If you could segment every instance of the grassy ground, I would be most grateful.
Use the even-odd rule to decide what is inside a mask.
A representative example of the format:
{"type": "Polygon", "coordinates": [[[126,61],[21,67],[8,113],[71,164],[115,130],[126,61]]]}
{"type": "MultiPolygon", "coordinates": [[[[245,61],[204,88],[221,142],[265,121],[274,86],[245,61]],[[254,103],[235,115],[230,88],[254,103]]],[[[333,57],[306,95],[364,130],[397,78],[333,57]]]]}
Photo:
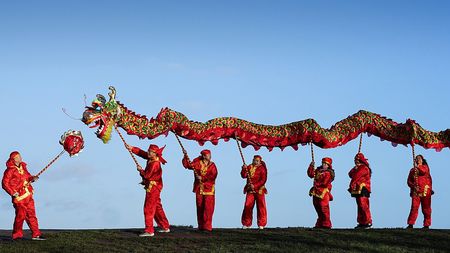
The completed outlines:
{"type": "MultiPolygon", "coordinates": [[[[195,229],[186,227],[173,227],[171,234],[157,234],[152,238],[139,238],[138,234],[143,230],[135,229],[103,230],[43,230],[44,235],[49,239],[45,241],[37,241],[25,240],[16,242],[9,239],[10,231],[0,230],[0,252],[157,252],[292,252],[412,252],[450,252],[450,230],[431,230],[425,231],[418,229],[412,230],[390,229],[353,230],[347,229],[317,230],[306,228],[276,228],[263,230],[217,229],[210,234],[196,231],[195,229]]],[[[25,234],[29,239],[29,231],[25,234]]]]}

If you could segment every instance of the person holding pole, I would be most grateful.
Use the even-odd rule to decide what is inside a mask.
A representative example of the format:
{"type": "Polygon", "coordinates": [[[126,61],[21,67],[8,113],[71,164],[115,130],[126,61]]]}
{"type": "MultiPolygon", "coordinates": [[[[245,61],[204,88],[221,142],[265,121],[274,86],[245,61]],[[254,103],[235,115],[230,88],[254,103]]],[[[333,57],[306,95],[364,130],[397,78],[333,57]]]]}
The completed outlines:
{"type": "Polygon", "coordinates": [[[145,231],[138,236],[143,237],[154,237],[153,219],[161,229],[157,232],[166,233],[170,232],[170,227],[169,222],[165,214],[161,201],[160,194],[163,188],[162,173],[161,164],[165,164],[166,160],[162,157],[162,153],[165,147],[159,148],[157,145],[151,144],[146,152],[137,147],[135,147],[125,144],[126,148],[134,154],[148,161],[144,171],[140,165],[137,165],[137,169],[143,180],[144,188],[146,191],[146,195],[144,205],[145,231]]]}
{"type": "Polygon", "coordinates": [[[265,163],[260,155],[255,155],[253,159],[252,164],[247,166],[244,161],[241,172],[241,178],[247,179],[247,183],[244,187],[244,194],[246,194],[246,198],[242,215],[241,221],[244,229],[250,228],[252,224],[252,218],[253,210],[256,201],[257,211],[257,224],[260,230],[263,230],[267,223],[267,211],[265,198],[265,194],[267,194],[267,190],[265,186],[267,179],[267,168],[265,163]]]}
{"type": "Polygon", "coordinates": [[[218,173],[214,162],[211,161],[211,151],[206,149],[201,151],[200,156],[196,158],[191,162],[185,150],[183,150],[184,156],[182,162],[183,166],[187,169],[194,170],[194,181],[193,191],[196,195],[196,201],[197,213],[198,229],[201,231],[212,232],[212,222],[215,204],[215,183],[218,173]]]}
{"type": "Polygon", "coordinates": [[[431,196],[435,193],[432,189],[432,179],[429,167],[427,162],[422,155],[417,155],[415,158],[414,167],[410,170],[409,175],[407,180],[407,184],[410,188],[410,194],[412,201],[411,207],[407,222],[408,224],[408,229],[412,229],[415,223],[418,216],[418,212],[419,206],[422,206],[422,212],[424,216],[423,228],[428,229],[431,225],[431,196]]]}
{"type": "Polygon", "coordinates": [[[348,174],[351,179],[348,190],[352,197],[356,198],[357,208],[357,219],[358,225],[354,228],[359,229],[366,229],[372,227],[372,220],[370,208],[370,204],[369,200],[371,192],[371,177],[372,171],[369,164],[367,160],[363,153],[359,153],[354,157],[355,166],[350,170],[348,174]]]}
{"type": "Polygon", "coordinates": [[[19,240],[23,238],[23,222],[26,221],[32,233],[32,240],[41,241],[46,240],[42,235],[38,225],[38,220],[36,216],[35,205],[33,197],[33,188],[31,184],[36,181],[39,177],[31,175],[27,169],[27,164],[23,161],[19,152],[15,151],[10,154],[10,156],[6,163],[6,169],[3,176],[2,183],[3,188],[12,198],[13,205],[15,209],[15,217],[12,234],[12,240],[19,240]]]}
{"type": "Polygon", "coordinates": [[[333,200],[333,197],[331,193],[332,187],[332,183],[334,179],[335,175],[334,171],[332,168],[332,159],[328,157],[322,158],[322,165],[316,168],[313,160],[308,168],[307,172],[307,176],[314,179],[313,186],[310,190],[309,195],[313,197],[313,204],[318,216],[316,223],[314,228],[318,228],[331,229],[332,225],[330,217],[330,209],[329,202],[333,200]]]}

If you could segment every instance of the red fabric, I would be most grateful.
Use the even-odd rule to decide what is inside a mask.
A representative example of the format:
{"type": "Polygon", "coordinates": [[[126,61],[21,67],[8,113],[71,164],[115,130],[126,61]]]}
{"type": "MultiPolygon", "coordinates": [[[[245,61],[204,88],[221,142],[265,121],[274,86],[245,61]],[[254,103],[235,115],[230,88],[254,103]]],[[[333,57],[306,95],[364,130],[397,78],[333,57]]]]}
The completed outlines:
{"type": "Polygon", "coordinates": [[[201,230],[212,231],[212,221],[214,212],[215,204],[215,195],[202,195],[198,193],[196,193],[196,201],[197,213],[198,229],[201,230]]]}
{"type": "Polygon", "coordinates": [[[201,180],[195,177],[194,183],[193,190],[196,194],[197,217],[198,225],[198,229],[201,230],[212,231],[212,222],[215,204],[215,180],[217,176],[217,169],[214,163],[210,162],[208,166],[204,165],[203,161],[201,156],[197,157],[191,162],[189,162],[188,157],[185,156],[182,161],[183,166],[187,169],[194,170],[197,175],[201,177],[201,180]]]}
{"type": "Polygon", "coordinates": [[[26,190],[31,193],[29,196],[19,201],[12,196],[13,205],[15,209],[15,218],[13,228],[12,238],[15,239],[23,237],[23,222],[26,221],[32,232],[32,237],[40,236],[41,234],[38,227],[38,221],[36,217],[34,201],[32,197],[33,192],[33,188],[31,184],[27,185],[26,189],[23,187],[26,182],[30,182],[34,177],[28,172],[26,163],[22,162],[19,167],[16,166],[13,160],[16,155],[20,153],[14,151],[6,163],[7,168],[4,173],[2,180],[2,187],[11,196],[17,193],[22,197],[26,192],[26,190]],[[22,169],[22,173],[20,173],[20,168],[22,169]]]}
{"type": "MultiPolygon", "coordinates": [[[[261,190],[261,193],[266,194],[267,194],[267,190],[265,186],[265,184],[267,180],[267,168],[264,162],[262,161],[261,160],[261,164],[257,167],[255,169],[253,165],[249,165],[245,168],[243,167],[241,171],[241,177],[243,178],[247,178],[248,176],[248,171],[252,171],[252,169],[254,169],[254,173],[252,177],[251,176],[250,181],[253,185],[254,189],[258,194],[261,190]]],[[[244,186],[244,194],[252,191],[251,186],[247,184],[247,185],[244,186]]]]}
{"type": "Polygon", "coordinates": [[[252,223],[253,215],[253,209],[256,201],[257,211],[257,225],[265,227],[267,224],[267,210],[266,206],[265,195],[263,194],[251,193],[247,193],[241,220],[243,226],[251,227],[252,223]]]}
{"type": "Polygon", "coordinates": [[[411,169],[408,176],[407,183],[410,188],[410,196],[426,196],[431,195],[432,187],[432,178],[431,176],[429,167],[426,165],[421,165],[411,169]],[[416,172],[417,174],[417,180],[416,177],[416,172]]]}
{"type": "Polygon", "coordinates": [[[161,166],[161,162],[158,160],[149,160],[148,155],[148,153],[136,147],[132,147],[132,152],[142,158],[147,160],[147,164],[145,170],[139,172],[144,182],[145,188],[146,189],[148,189],[151,185],[151,181],[156,182],[156,185],[152,186],[154,187],[156,186],[160,191],[163,189],[162,170],[161,166]]]}
{"type": "Polygon", "coordinates": [[[356,166],[350,170],[349,175],[351,179],[349,187],[350,192],[356,192],[360,190],[362,185],[364,184],[366,189],[370,192],[371,192],[371,173],[369,167],[365,165],[358,165],[360,166],[356,166]]]}
{"type": "Polygon", "coordinates": [[[334,175],[332,175],[332,171],[323,169],[322,166],[321,166],[314,170],[314,166],[312,164],[308,167],[307,174],[310,178],[314,178],[314,181],[313,186],[310,190],[310,194],[311,196],[315,196],[319,198],[321,198],[321,196],[330,195],[329,197],[330,201],[334,198],[331,196],[332,185],[332,181],[334,180],[334,175]]]}
{"type": "Polygon", "coordinates": [[[424,218],[423,226],[431,226],[431,215],[432,211],[431,206],[431,194],[424,197],[413,196],[412,199],[411,207],[409,215],[407,222],[410,225],[414,225],[418,216],[418,211],[420,204],[422,207],[422,211],[424,218]]]}
{"type": "Polygon", "coordinates": [[[165,148],[165,146],[161,148],[160,148],[156,145],[152,144],[149,146],[149,150],[155,152],[161,163],[166,164],[167,162],[162,156],[163,151],[165,148]]]}
{"type": "Polygon", "coordinates": [[[11,160],[12,161],[16,156],[20,154],[18,151],[14,151],[10,153],[9,160],[7,162],[11,160]]]}
{"type": "Polygon", "coordinates": [[[183,166],[187,169],[195,170],[196,174],[202,177],[201,181],[196,178],[195,177],[193,188],[193,192],[198,193],[200,193],[200,186],[202,183],[203,187],[203,191],[206,193],[212,193],[215,185],[215,181],[218,174],[217,169],[214,163],[210,162],[204,174],[202,174],[202,157],[199,157],[195,158],[190,164],[187,157],[184,157],[182,161],[183,166]]]}
{"type": "Polygon", "coordinates": [[[200,154],[202,155],[206,155],[211,154],[211,151],[207,149],[203,150],[202,150],[200,154]]]}
{"type": "Polygon", "coordinates": [[[84,147],[84,141],[81,135],[69,135],[64,139],[64,143],[62,143],[64,150],[69,153],[70,157],[71,156],[78,154],[84,147]]]}
{"type": "Polygon", "coordinates": [[[331,228],[332,226],[331,220],[330,217],[330,209],[329,204],[330,198],[330,194],[326,194],[322,199],[317,197],[313,197],[313,204],[315,209],[318,216],[315,226],[315,227],[320,228],[331,228]]]}
{"type": "Polygon", "coordinates": [[[361,197],[356,197],[357,207],[357,220],[358,224],[363,225],[373,224],[372,223],[372,219],[370,209],[370,205],[369,198],[360,196],[361,197]]]}
{"type": "Polygon", "coordinates": [[[150,233],[154,233],[153,220],[155,220],[158,226],[162,229],[169,229],[170,225],[163,209],[160,197],[160,190],[157,188],[151,188],[150,192],[146,192],[146,195],[144,205],[145,232],[150,233]]]}
{"type": "Polygon", "coordinates": [[[27,168],[27,164],[23,161],[20,165],[23,170],[23,174],[19,173],[19,168],[14,164],[13,160],[9,159],[7,163],[7,168],[4,173],[2,181],[2,187],[11,197],[14,193],[18,193],[21,197],[27,190],[31,193],[33,192],[33,188],[31,184],[27,185],[26,189],[23,187],[25,182],[30,182],[34,177],[28,172],[27,168]]]}
{"type": "Polygon", "coordinates": [[[143,133],[139,128],[125,129],[129,135],[136,135],[142,138],[153,139],[161,135],[166,135],[171,131],[183,138],[196,141],[202,146],[209,141],[216,145],[220,139],[228,140],[237,136],[243,147],[250,145],[257,149],[264,146],[270,151],[277,147],[283,149],[289,146],[296,150],[298,149],[298,144],[306,144],[311,142],[323,149],[339,147],[356,138],[362,133],[366,133],[377,136],[394,144],[400,144],[407,145],[413,143],[427,148],[433,148],[439,151],[444,148],[450,147],[450,128],[439,134],[431,132],[433,142],[428,137],[429,133],[413,120],[408,119],[405,123],[399,123],[377,114],[362,110],[337,123],[329,129],[322,129],[315,120],[311,119],[304,120],[272,128],[261,128],[257,125],[255,129],[245,121],[235,118],[223,118],[211,119],[208,123],[221,122],[216,124],[206,124],[191,121],[182,114],[168,108],[162,108],[156,117],[149,119],[145,116],[136,114],[118,102],[124,113],[131,115],[130,121],[137,123],[146,120],[153,122],[158,126],[161,122],[163,126],[154,131],[143,133]],[[418,133],[415,139],[411,140],[412,132],[418,133]],[[201,127],[202,131],[194,131],[201,127]],[[333,135],[337,138],[329,138],[333,135]],[[360,127],[352,127],[357,125],[360,127]]]}
{"type": "Polygon", "coordinates": [[[368,158],[367,160],[363,153],[359,153],[355,156],[355,160],[359,161],[360,162],[365,165],[365,166],[370,167],[369,163],[368,162],[368,158]]]}
{"type": "Polygon", "coordinates": [[[15,212],[15,218],[13,227],[12,238],[15,239],[23,237],[23,223],[25,220],[27,224],[32,232],[32,237],[36,237],[41,235],[38,224],[38,221],[36,217],[35,205],[32,196],[14,204],[15,212]]]}
{"type": "Polygon", "coordinates": [[[329,165],[330,169],[332,169],[332,158],[326,157],[322,159],[322,163],[325,163],[329,165]]]}
{"type": "MultiPolygon", "coordinates": [[[[167,219],[161,203],[160,194],[163,188],[162,174],[161,161],[159,160],[163,158],[159,156],[156,160],[150,160],[148,157],[148,153],[136,147],[132,147],[132,152],[142,158],[147,160],[147,164],[145,170],[139,171],[144,183],[146,191],[146,195],[144,204],[145,232],[152,233],[154,232],[153,224],[153,220],[155,220],[158,226],[163,229],[169,229],[169,223],[167,219]]],[[[162,155],[162,149],[158,148],[162,155]]]]}

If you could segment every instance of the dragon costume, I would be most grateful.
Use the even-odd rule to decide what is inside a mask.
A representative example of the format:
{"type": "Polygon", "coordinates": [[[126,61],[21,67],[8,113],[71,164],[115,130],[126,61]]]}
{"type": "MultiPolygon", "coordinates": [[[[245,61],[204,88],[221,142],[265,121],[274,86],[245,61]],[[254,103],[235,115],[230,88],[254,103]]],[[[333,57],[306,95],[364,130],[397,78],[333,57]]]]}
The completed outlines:
{"type": "Polygon", "coordinates": [[[312,143],[322,148],[333,148],[343,145],[356,138],[362,133],[378,136],[383,140],[391,141],[394,146],[398,144],[409,145],[419,145],[427,149],[432,148],[438,151],[450,146],[450,129],[438,132],[429,131],[423,128],[413,120],[409,119],[404,123],[399,123],[375,113],[362,110],[338,122],[328,129],[321,127],[313,118],[276,126],[258,124],[234,117],[219,117],[203,123],[191,120],[181,113],[164,107],[155,118],[149,118],[131,111],[123,104],[116,100],[116,90],[111,85],[108,102],[103,95],[97,95],[91,106],[87,106],[83,114],[82,121],[92,128],[98,128],[96,135],[106,144],[111,138],[111,133],[115,124],[123,129],[130,135],[135,135],[141,138],[153,139],[161,135],[167,135],[170,131],[188,140],[195,140],[201,145],[209,141],[215,145],[222,139],[227,141],[231,138],[238,138],[244,147],[251,145],[257,150],[261,147],[265,147],[270,151],[275,147],[283,149],[289,146],[296,150],[298,149],[298,144],[304,144],[312,143]]]}

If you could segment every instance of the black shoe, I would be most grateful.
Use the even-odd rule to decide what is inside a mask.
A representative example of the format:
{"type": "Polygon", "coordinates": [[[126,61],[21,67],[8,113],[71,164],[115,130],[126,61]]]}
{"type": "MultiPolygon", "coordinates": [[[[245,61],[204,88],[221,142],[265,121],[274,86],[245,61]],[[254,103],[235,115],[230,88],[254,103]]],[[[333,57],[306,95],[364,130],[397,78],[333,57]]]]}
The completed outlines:
{"type": "Polygon", "coordinates": [[[12,239],[13,242],[18,242],[26,240],[25,239],[21,237],[19,238],[12,239]]]}
{"type": "Polygon", "coordinates": [[[359,224],[354,228],[357,229],[368,229],[372,227],[372,224],[370,223],[368,224],[364,224],[366,225],[360,224],[359,224]]]}
{"type": "Polygon", "coordinates": [[[426,230],[430,229],[429,228],[429,226],[425,226],[421,229],[426,230]]]}
{"type": "Polygon", "coordinates": [[[43,241],[48,240],[44,237],[42,236],[36,236],[38,237],[33,237],[32,240],[37,241],[43,241]]]}
{"type": "Polygon", "coordinates": [[[366,225],[359,224],[355,227],[353,228],[357,229],[365,229],[366,227],[366,225]]]}
{"type": "Polygon", "coordinates": [[[410,224],[405,228],[408,229],[412,229],[415,227],[411,224],[410,224]]]}

